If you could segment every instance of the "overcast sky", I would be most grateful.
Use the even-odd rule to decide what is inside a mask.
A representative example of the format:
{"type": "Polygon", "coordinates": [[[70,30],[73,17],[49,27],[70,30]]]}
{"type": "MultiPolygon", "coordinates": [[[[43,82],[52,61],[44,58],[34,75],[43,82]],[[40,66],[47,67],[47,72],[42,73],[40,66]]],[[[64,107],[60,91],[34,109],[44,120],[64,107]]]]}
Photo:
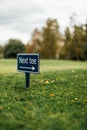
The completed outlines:
{"type": "Polygon", "coordinates": [[[64,28],[70,24],[70,16],[72,16],[72,14],[75,14],[75,21],[80,24],[83,23],[83,24],[86,23],[87,17],[87,0],[0,0],[0,44],[4,44],[8,39],[13,38],[17,38],[23,41],[25,44],[30,40],[32,33],[36,27],[41,29],[45,24],[48,17],[49,18],[54,18],[58,19],[58,22],[60,26],[61,32],[63,32],[64,28]]]}

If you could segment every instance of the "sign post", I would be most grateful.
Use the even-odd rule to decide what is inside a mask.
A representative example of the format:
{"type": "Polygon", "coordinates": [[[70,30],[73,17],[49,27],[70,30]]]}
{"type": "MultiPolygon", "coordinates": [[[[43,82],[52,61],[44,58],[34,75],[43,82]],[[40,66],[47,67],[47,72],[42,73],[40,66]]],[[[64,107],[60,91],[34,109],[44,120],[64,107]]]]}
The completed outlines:
{"type": "Polygon", "coordinates": [[[26,87],[27,89],[30,85],[30,73],[25,72],[26,83],[26,87]]]}
{"type": "Polygon", "coordinates": [[[17,70],[20,71],[25,72],[26,84],[26,88],[28,88],[30,84],[30,73],[39,73],[39,54],[32,54],[20,53],[18,54],[17,55],[17,70]]]}

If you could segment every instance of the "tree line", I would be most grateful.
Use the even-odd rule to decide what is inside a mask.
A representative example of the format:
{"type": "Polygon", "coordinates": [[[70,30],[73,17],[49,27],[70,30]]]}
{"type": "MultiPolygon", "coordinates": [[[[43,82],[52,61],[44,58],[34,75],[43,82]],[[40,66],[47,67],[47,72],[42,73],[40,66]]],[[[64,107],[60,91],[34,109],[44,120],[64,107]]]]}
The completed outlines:
{"type": "Polygon", "coordinates": [[[46,23],[42,29],[40,31],[37,27],[33,32],[31,39],[26,45],[22,43],[23,42],[17,39],[10,39],[4,46],[0,46],[0,57],[9,58],[16,58],[18,52],[19,53],[39,53],[41,58],[44,59],[58,59],[75,60],[87,60],[87,23],[79,25],[73,23],[72,30],[71,32],[71,28],[67,27],[66,28],[63,36],[60,32],[60,28],[57,20],[55,19],[49,19],[51,18],[47,19],[46,23]]]}

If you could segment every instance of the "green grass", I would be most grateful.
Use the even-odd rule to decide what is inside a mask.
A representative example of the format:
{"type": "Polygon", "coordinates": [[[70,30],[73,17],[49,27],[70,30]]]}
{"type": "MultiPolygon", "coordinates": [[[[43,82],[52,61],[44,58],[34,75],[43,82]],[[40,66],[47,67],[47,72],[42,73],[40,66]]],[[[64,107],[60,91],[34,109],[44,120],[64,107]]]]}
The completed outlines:
{"type": "Polygon", "coordinates": [[[16,60],[6,60],[2,59],[4,60],[0,60],[0,130],[87,130],[87,62],[77,62],[69,61],[47,60],[41,60],[40,63],[40,74],[31,74],[30,86],[29,90],[25,88],[25,80],[24,73],[20,72],[22,73],[17,72],[16,67],[16,60]]]}
{"type": "MultiPolygon", "coordinates": [[[[41,60],[40,63],[40,72],[46,72],[51,71],[49,72],[54,71],[59,71],[60,69],[60,71],[64,70],[77,69],[87,69],[87,62],[83,62],[77,61],[78,62],[70,61],[65,61],[59,60],[61,61],[57,60],[41,60]]],[[[9,73],[17,73],[17,61],[13,59],[8,59],[10,60],[6,59],[1,59],[0,62],[0,73],[6,73],[4,74],[9,73]]]]}

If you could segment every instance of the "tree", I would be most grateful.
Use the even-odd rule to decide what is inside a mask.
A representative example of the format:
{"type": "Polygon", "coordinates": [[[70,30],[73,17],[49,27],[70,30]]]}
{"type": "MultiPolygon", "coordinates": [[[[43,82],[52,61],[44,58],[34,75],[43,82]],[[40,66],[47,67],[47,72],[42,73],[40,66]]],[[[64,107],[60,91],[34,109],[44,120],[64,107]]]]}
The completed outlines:
{"type": "Polygon", "coordinates": [[[59,30],[59,26],[56,19],[48,19],[45,26],[43,27],[41,31],[40,31],[37,29],[35,29],[32,35],[31,42],[31,44],[27,46],[27,53],[29,49],[29,52],[31,52],[31,50],[35,53],[40,53],[40,57],[46,59],[55,59],[58,51],[58,40],[60,40],[60,35],[61,37],[59,30]]]}
{"type": "Polygon", "coordinates": [[[65,36],[64,43],[64,44],[61,50],[60,57],[58,58],[63,59],[70,59],[70,52],[71,40],[71,36],[70,29],[67,27],[65,30],[65,34],[64,38],[65,36]]]}
{"type": "Polygon", "coordinates": [[[41,44],[39,43],[41,43],[41,39],[42,35],[40,31],[36,28],[33,33],[31,39],[31,41],[27,43],[26,48],[26,53],[40,53],[41,44]]]}
{"type": "Polygon", "coordinates": [[[83,29],[84,31],[82,39],[83,43],[83,47],[82,45],[83,49],[83,54],[84,52],[83,60],[87,60],[87,22],[84,26],[83,24],[83,29]]]}
{"type": "Polygon", "coordinates": [[[72,34],[71,32],[70,34],[69,28],[66,28],[65,33],[65,43],[62,49],[61,56],[61,58],[65,59],[76,60],[85,60],[87,56],[87,37],[86,32],[86,28],[85,26],[85,30],[82,25],[77,26],[79,25],[74,25],[73,30],[72,34]]]}
{"type": "Polygon", "coordinates": [[[25,52],[25,46],[20,40],[16,39],[10,39],[6,45],[4,47],[4,58],[16,58],[17,57],[17,53],[21,53],[25,52]]]}
{"type": "Polygon", "coordinates": [[[0,58],[3,58],[3,53],[4,49],[3,46],[0,45],[0,58]]]}
{"type": "Polygon", "coordinates": [[[33,53],[34,48],[33,48],[32,44],[28,43],[27,44],[25,47],[26,47],[26,51],[24,52],[29,53],[33,53]]]}
{"type": "Polygon", "coordinates": [[[71,40],[70,54],[72,60],[83,60],[83,54],[84,56],[83,51],[83,46],[82,48],[83,44],[83,40],[81,39],[83,39],[83,35],[84,31],[82,27],[80,26],[76,26],[75,24],[74,29],[73,36],[71,40]]]}
{"type": "Polygon", "coordinates": [[[43,27],[42,34],[43,39],[42,44],[41,51],[40,49],[41,53],[40,51],[42,58],[51,59],[55,59],[56,57],[58,46],[58,40],[60,39],[59,26],[56,19],[48,19],[46,23],[46,25],[47,26],[43,27]]]}

